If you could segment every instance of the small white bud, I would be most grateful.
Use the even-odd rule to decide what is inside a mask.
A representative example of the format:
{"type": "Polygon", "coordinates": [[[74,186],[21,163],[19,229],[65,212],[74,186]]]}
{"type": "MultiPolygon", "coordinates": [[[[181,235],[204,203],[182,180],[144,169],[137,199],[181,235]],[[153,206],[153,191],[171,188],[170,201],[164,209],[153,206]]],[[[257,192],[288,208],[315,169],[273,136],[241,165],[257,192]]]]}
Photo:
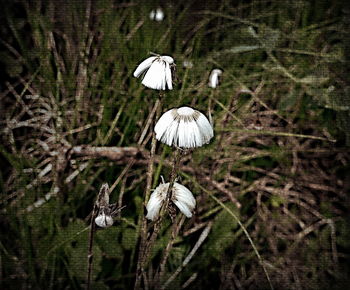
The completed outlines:
{"type": "Polygon", "coordinates": [[[186,68],[190,69],[193,68],[193,64],[192,61],[186,60],[183,61],[183,66],[186,68]]]}
{"type": "Polygon", "coordinates": [[[101,213],[95,218],[95,222],[98,226],[103,228],[112,226],[114,221],[112,217],[103,213],[101,213]]]}
{"type": "Polygon", "coordinates": [[[164,18],[164,13],[162,9],[161,8],[157,8],[157,9],[151,11],[149,16],[151,20],[154,20],[158,22],[162,21],[164,18]]]}
{"type": "Polygon", "coordinates": [[[219,84],[219,78],[222,74],[222,70],[218,69],[213,69],[210,74],[209,79],[209,87],[214,88],[216,88],[219,84]]]}

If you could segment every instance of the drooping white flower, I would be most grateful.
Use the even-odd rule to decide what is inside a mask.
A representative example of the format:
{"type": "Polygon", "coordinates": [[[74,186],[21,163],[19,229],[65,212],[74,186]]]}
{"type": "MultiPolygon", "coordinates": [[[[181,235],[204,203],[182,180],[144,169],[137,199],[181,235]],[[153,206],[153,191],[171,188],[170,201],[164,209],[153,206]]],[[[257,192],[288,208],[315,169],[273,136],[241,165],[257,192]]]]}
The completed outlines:
{"type": "Polygon", "coordinates": [[[162,21],[164,18],[164,13],[162,9],[161,8],[157,8],[157,9],[151,11],[149,16],[151,20],[154,20],[158,22],[162,21]]]}
{"type": "Polygon", "coordinates": [[[221,76],[222,72],[222,70],[218,69],[213,69],[210,74],[209,79],[209,87],[214,88],[216,88],[219,84],[219,77],[221,76]]]}
{"type": "Polygon", "coordinates": [[[156,139],[170,146],[174,146],[184,148],[189,148],[200,147],[205,144],[209,143],[210,139],[214,136],[213,129],[207,118],[200,112],[189,107],[181,107],[172,109],[163,114],[156,124],[154,129],[156,134],[156,139]]]}
{"type": "Polygon", "coordinates": [[[132,75],[137,78],[144,73],[144,78],[143,76],[142,84],[150,88],[160,90],[173,89],[172,82],[172,77],[171,66],[175,65],[173,57],[167,56],[152,56],[141,62],[132,75]]]}
{"type": "Polygon", "coordinates": [[[158,216],[162,205],[166,197],[166,191],[167,187],[165,187],[165,184],[160,184],[153,192],[151,195],[146,207],[147,211],[146,219],[155,220],[158,216]]]}
{"type": "MultiPolygon", "coordinates": [[[[172,191],[172,196],[171,200],[185,216],[189,218],[192,217],[192,213],[196,205],[196,201],[191,191],[184,186],[176,182],[175,181],[172,191]]],[[[166,194],[169,187],[170,183],[162,183],[153,191],[146,207],[147,209],[147,213],[146,218],[151,220],[155,220],[159,215],[160,210],[162,205],[166,198],[166,194]]]]}
{"type": "Polygon", "coordinates": [[[107,215],[103,212],[102,212],[95,218],[95,222],[98,226],[103,228],[112,226],[114,221],[113,220],[112,216],[108,215],[107,215]]]}

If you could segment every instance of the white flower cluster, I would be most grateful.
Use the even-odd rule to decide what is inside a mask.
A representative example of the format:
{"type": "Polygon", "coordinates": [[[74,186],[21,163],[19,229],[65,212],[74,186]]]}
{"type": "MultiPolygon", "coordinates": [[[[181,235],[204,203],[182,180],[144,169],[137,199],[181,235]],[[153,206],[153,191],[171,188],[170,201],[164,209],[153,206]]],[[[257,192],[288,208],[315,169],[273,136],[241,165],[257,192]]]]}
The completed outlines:
{"type": "MultiPolygon", "coordinates": [[[[192,217],[192,213],[196,205],[196,201],[191,191],[184,186],[176,182],[175,181],[172,191],[172,196],[171,200],[185,216],[189,218],[192,217]]],[[[156,220],[159,215],[161,207],[166,198],[166,194],[169,187],[170,183],[162,183],[153,191],[146,207],[147,209],[147,214],[146,218],[152,220],[152,221],[156,220]]]]}
{"type": "Polygon", "coordinates": [[[149,88],[160,90],[173,89],[172,82],[172,75],[171,68],[174,64],[174,59],[169,56],[152,56],[141,62],[133,73],[134,77],[139,77],[144,73],[142,84],[149,88]]]}
{"type": "MultiPolygon", "coordinates": [[[[181,107],[179,108],[174,108],[164,113],[157,122],[154,129],[156,135],[156,139],[168,145],[186,149],[200,147],[210,142],[214,135],[213,127],[204,114],[190,107],[181,107]]],[[[168,56],[164,56],[157,55],[148,58],[139,64],[133,74],[137,78],[143,75],[142,84],[149,88],[160,90],[173,89],[172,80],[173,77],[171,67],[175,66],[173,57],[168,56]]],[[[171,200],[185,216],[191,217],[193,209],[195,208],[196,202],[191,192],[184,186],[175,182],[171,191],[171,200]]],[[[155,189],[150,198],[147,205],[147,219],[154,220],[159,216],[160,210],[167,197],[167,192],[171,183],[162,183],[155,189]]],[[[214,69],[211,73],[209,79],[209,87],[216,88],[219,83],[219,77],[223,72],[219,69],[214,69]]],[[[161,11],[156,10],[151,12],[150,18],[159,21],[163,20],[163,15],[159,13],[159,20],[157,20],[157,13],[161,11]]],[[[187,60],[182,64],[187,68],[192,68],[192,62],[187,60]]],[[[107,224],[107,220],[103,221],[107,224]]]]}
{"type": "Polygon", "coordinates": [[[156,124],[154,129],[156,134],[156,139],[170,146],[174,146],[182,148],[189,148],[200,147],[203,145],[208,143],[213,136],[213,129],[207,118],[200,112],[189,107],[181,107],[172,109],[163,114],[156,124]]]}

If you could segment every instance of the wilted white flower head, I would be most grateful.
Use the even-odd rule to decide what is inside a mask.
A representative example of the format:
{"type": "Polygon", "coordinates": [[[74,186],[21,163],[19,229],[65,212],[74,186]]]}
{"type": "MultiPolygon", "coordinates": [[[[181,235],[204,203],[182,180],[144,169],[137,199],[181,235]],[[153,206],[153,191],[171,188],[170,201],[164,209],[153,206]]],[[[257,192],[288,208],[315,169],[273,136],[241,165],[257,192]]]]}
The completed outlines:
{"type": "Polygon", "coordinates": [[[191,69],[189,68],[193,68],[193,64],[192,61],[186,60],[183,61],[183,66],[186,68],[191,69]]]}
{"type": "MultiPolygon", "coordinates": [[[[94,220],[96,224],[100,227],[104,228],[112,226],[114,221],[113,219],[116,215],[118,213],[126,206],[121,207],[117,207],[117,204],[109,204],[109,197],[110,191],[108,183],[104,183],[101,187],[96,201],[95,203],[96,209],[98,212],[97,216],[94,220]]],[[[94,213],[95,211],[95,206],[94,208],[94,213]]]]}
{"type": "Polygon", "coordinates": [[[154,20],[159,22],[163,20],[164,18],[164,13],[162,9],[161,8],[157,8],[157,9],[151,11],[149,16],[151,20],[154,20]]]}
{"type": "Polygon", "coordinates": [[[148,58],[139,64],[139,65],[134,72],[133,75],[138,78],[140,75],[144,73],[144,78],[143,76],[142,84],[150,88],[160,90],[173,89],[172,82],[172,77],[171,66],[174,66],[174,59],[169,56],[161,56],[153,56],[148,58]]]}
{"type": "Polygon", "coordinates": [[[222,70],[218,69],[213,69],[210,74],[209,79],[209,87],[214,88],[216,88],[219,84],[219,77],[221,76],[222,72],[222,70]]]}
{"type": "Polygon", "coordinates": [[[112,216],[108,215],[107,215],[103,212],[102,212],[95,218],[95,222],[99,227],[103,227],[103,228],[112,226],[114,221],[113,220],[112,216]]]}
{"type": "MultiPolygon", "coordinates": [[[[172,195],[171,200],[185,216],[189,218],[192,217],[192,212],[196,205],[196,201],[191,191],[184,186],[176,182],[175,181],[172,191],[172,195]]],[[[146,218],[151,220],[155,220],[159,215],[160,210],[162,205],[166,198],[166,194],[169,187],[170,183],[162,183],[153,191],[146,207],[147,209],[147,213],[146,218]]]]}
{"type": "Polygon", "coordinates": [[[172,109],[163,114],[156,124],[155,127],[156,139],[170,146],[174,146],[184,148],[189,148],[200,147],[205,144],[209,143],[214,134],[213,129],[207,118],[200,112],[189,107],[181,107],[172,109]]]}

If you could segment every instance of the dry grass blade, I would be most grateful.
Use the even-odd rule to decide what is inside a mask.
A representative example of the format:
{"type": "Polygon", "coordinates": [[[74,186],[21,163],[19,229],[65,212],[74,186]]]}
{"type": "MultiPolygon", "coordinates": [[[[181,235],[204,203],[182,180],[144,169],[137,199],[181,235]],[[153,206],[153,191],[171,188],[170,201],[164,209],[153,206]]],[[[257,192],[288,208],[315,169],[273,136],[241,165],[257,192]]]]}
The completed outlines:
{"type": "Polygon", "coordinates": [[[182,264],[168,279],[161,287],[161,289],[166,289],[169,284],[176,278],[183,269],[191,260],[201,245],[205,240],[209,234],[212,225],[211,221],[205,228],[202,232],[198,240],[191,251],[183,262],[182,264]]]}

